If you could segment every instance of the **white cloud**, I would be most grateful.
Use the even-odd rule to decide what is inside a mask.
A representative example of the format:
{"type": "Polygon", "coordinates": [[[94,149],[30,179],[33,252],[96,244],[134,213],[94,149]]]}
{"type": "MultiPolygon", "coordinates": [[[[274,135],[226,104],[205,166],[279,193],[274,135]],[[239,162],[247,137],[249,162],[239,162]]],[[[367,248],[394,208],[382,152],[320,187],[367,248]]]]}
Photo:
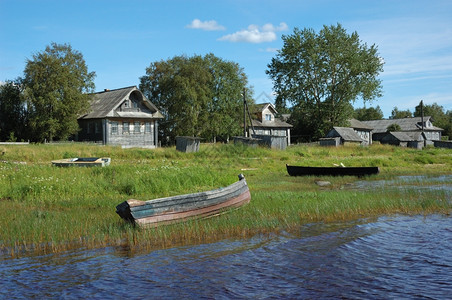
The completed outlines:
{"type": "Polygon", "coordinates": [[[195,29],[199,29],[207,31],[212,31],[225,30],[225,27],[217,23],[218,22],[214,20],[206,21],[202,21],[198,19],[194,19],[191,23],[186,26],[188,28],[195,29]]]}
{"type": "Polygon", "coordinates": [[[261,27],[253,24],[248,26],[248,28],[244,30],[238,31],[234,33],[226,35],[217,40],[223,41],[238,42],[257,43],[270,42],[276,40],[277,37],[275,32],[282,31],[289,29],[286,23],[283,22],[278,25],[280,26],[275,26],[269,23],[264,25],[261,27]]]}

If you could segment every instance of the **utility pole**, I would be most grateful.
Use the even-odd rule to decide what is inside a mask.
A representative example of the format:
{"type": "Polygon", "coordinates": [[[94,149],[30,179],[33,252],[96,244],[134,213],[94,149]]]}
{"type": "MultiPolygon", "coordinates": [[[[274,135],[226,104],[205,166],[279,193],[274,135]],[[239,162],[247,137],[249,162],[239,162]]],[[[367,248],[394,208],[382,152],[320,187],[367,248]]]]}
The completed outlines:
{"type": "Polygon", "coordinates": [[[246,106],[247,108],[246,99],[246,89],[244,88],[243,92],[244,108],[243,112],[244,130],[244,137],[247,137],[246,122],[246,106]]]}

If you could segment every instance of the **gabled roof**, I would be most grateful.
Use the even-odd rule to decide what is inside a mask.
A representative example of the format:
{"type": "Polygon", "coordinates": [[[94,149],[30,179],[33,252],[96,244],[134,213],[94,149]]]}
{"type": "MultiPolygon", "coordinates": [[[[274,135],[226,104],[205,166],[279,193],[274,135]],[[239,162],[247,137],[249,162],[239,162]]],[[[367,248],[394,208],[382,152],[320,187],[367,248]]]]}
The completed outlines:
{"type": "Polygon", "coordinates": [[[255,104],[256,113],[258,112],[260,112],[264,111],[267,107],[268,108],[274,112],[274,114],[277,114],[277,112],[273,104],[269,103],[263,103],[259,104],[255,104]]]}
{"type": "MultiPolygon", "coordinates": [[[[393,124],[396,124],[400,126],[400,131],[418,131],[422,129],[421,117],[412,117],[414,118],[392,119],[377,120],[367,121],[363,121],[361,122],[373,128],[373,133],[382,133],[387,132],[387,127],[393,124]]],[[[424,131],[442,131],[443,129],[433,126],[428,127],[424,127],[424,131]]],[[[427,124],[431,117],[426,115],[423,122],[427,124]]]]}
{"type": "Polygon", "coordinates": [[[344,139],[344,141],[358,142],[362,142],[363,140],[354,130],[353,128],[347,127],[333,127],[333,129],[325,136],[328,137],[338,137],[338,136],[344,139]]]}
{"type": "MultiPolygon", "coordinates": [[[[406,133],[397,131],[398,132],[390,132],[387,134],[391,135],[401,142],[407,142],[413,141],[417,140],[411,137],[407,134],[406,133]]],[[[381,139],[383,140],[383,141],[387,139],[385,138],[381,139]]]]}
{"type": "Polygon", "coordinates": [[[91,94],[92,99],[91,104],[91,108],[89,113],[79,118],[80,119],[107,118],[105,117],[121,117],[144,118],[161,118],[163,117],[155,105],[150,102],[137,88],[136,86],[127,87],[113,90],[104,90],[104,91],[91,94]],[[151,113],[143,112],[116,112],[115,110],[122,104],[124,100],[128,99],[133,92],[141,99],[143,105],[147,107],[151,113]]]}
{"type": "Polygon", "coordinates": [[[350,127],[356,129],[368,130],[370,131],[374,129],[370,126],[364,123],[363,122],[356,119],[351,119],[349,120],[350,124],[350,127]]]}

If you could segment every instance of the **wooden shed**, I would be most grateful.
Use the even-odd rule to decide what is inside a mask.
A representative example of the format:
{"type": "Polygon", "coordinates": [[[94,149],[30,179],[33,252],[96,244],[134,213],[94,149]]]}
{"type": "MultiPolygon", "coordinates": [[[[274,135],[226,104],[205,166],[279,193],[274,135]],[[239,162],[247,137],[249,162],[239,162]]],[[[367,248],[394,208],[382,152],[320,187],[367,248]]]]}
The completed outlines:
{"type": "Polygon", "coordinates": [[[260,140],[259,143],[260,145],[275,149],[285,150],[287,147],[288,141],[286,136],[266,135],[259,135],[255,134],[257,135],[252,135],[253,138],[260,140]]]}
{"type": "Polygon", "coordinates": [[[415,148],[418,149],[422,149],[424,144],[424,139],[422,135],[422,133],[412,133],[410,134],[406,132],[388,132],[381,140],[382,145],[383,144],[387,144],[405,147],[415,148]]]}
{"type": "MultiPolygon", "coordinates": [[[[333,129],[327,134],[325,138],[339,138],[340,140],[340,144],[364,144],[364,140],[357,134],[353,128],[345,127],[333,127],[333,129]]],[[[337,144],[337,139],[336,142],[337,144]]]]}
{"type": "Polygon", "coordinates": [[[320,146],[334,146],[336,147],[340,145],[341,143],[341,138],[339,137],[333,137],[329,138],[320,138],[319,141],[320,146]]]}
{"type": "Polygon", "coordinates": [[[190,152],[198,152],[199,150],[201,138],[197,137],[181,136],[177,136],[176,139],[176,150],[187,153],[190,152]]]}

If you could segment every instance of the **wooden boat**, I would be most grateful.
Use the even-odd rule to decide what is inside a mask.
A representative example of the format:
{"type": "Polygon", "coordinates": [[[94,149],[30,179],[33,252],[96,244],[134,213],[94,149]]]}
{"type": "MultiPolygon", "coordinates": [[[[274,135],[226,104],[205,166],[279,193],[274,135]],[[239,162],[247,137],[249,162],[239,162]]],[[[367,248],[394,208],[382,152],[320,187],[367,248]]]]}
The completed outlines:
{"type": "Polygon", "coordinates": [[[102,158],[94,157],[89,157],[85,158],[73,158],[63,159],[52,161],[52,165],[62,167],[75,166],[86,167],[101,166],[101,167],[108,166],[112,160],[108,157],[100,157],[102,158]]]}
{"type": "Polygon", "coordinates": [[[290,166],[286,164],[287,170],[290,176],[357,176],[359,177],[371,175],[379,173],[379,167],[344,167],[340,166],[336,167],[319,167],[297,166],[290,166]]]}
{"type": "Polygon", "coordinates": [[[241,173],[238,181],[226,187],[204,192],[168,197],[145,201],[141,201],[133,199],[127,200],[116,206],[116,212],[121,218],[143,227],[154,227],[160,225],[183,221],[192,218],[203,218],[223,213],[228,209],[241,206],[249,202],[251,197],[245,178],[241,173]]]}

